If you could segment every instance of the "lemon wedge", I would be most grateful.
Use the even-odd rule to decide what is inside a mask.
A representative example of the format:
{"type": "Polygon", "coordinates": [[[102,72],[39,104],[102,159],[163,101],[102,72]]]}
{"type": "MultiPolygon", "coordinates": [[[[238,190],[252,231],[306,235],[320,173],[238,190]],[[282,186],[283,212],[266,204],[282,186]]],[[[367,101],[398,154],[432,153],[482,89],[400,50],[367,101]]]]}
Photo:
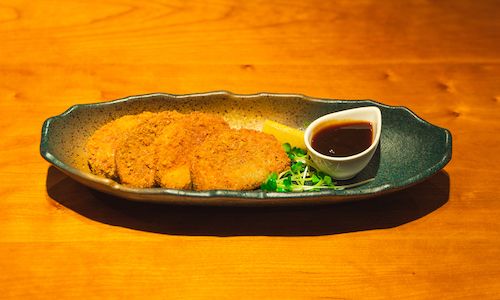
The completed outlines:
{"type": "Polygon", "coordinates": [[[266,120],[263,125],[262,132],[274,135],[278,140],[282,144],[289,143],[293,147],[301,148],[305,150],[306,148],[304,140],[304,132],[273,121],[266,120]]]}

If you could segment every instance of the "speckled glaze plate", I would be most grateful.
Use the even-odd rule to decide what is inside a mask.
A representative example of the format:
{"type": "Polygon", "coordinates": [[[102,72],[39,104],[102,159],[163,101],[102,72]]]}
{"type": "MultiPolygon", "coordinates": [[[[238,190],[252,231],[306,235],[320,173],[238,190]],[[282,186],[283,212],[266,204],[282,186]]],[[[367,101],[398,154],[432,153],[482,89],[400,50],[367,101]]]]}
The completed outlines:
{"type": "Polygon", "coordinates": [[[404,107],[392,107],[369,100],[332,100],[312,98],[303,95],[262,93],[251,95],[238,95],[223,91],[198,94],[174,95],[159,93],[129,97],[109,102],[75,105],[62,114],[48,119],[43,124],[40,150],[42,157],[73,179],[93,189],[129,200],[170,204],[224,206],[283,206],[333,203],[351,201],[378,196],[405,188],[422,181],[439,171],[450,161],[452,152],[452,137],[449,131],[426,122],[404,107]],[[375,177],[373,182],[351,189],[295,193],[264,192],[260,190],[242,191],[215,190],[202,192],[159,188],[149,188],[143,189],[127,187],[109,179],[98,177],[89,171],[85,149],[86,142],[96,129],[108,122],[124,115],[150,111],[176,110],[182,113],[188,113],[195,110],[220,115],[234,127],[252,128],[260,130],[264,121],[268,119],[305,131],[304,124],[328,113],[364,106],[378,106],[382,113],[382,133],[377,151],[367,167],[353,179],[337,184],[347,184],[375,177]]]}

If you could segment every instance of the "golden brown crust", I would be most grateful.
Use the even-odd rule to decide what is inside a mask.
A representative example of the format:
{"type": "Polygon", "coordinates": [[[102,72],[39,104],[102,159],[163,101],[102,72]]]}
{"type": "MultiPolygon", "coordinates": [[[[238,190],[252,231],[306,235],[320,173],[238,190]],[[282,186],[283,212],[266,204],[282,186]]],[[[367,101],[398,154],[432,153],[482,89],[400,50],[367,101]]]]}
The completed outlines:
{"type": "Polygon", "coordinates": [[[208,138],[230,129],[229,124],[219,117],[214,115],[198,112],[194,112],[180,119],[168,126],[160,137],[156,140],[157,154],[158,160],[156,174],[156,180],[159,186],[166,188],[183,189],[191,189],[192,185],[192,181],[190,173],[189,153],[208,138]]]}
{"type": "Polygon", "coordinates": [[[162,135],[163,131],[171,124],[177,120],[181,119],[185,116],[175,111],[165,111],[157,115],[133,129],[119,141],[116,151],[116,170],[122,184],[133,187],[138,187],[142,188],[153,187],[156,185],[155,177],[157,158],[155,141],[157,137],[162,135]]]}
{"type": "Polygon", "coordinates": [[[116,172],[115,153],[120,139],[129,133],[131,129],[136,127],[150,119],[157,114],[149,112],[145,112],[137,115],[129,115],[110,122],[95,131],[93,135],[89,139],[86,146],[86,154],[87,152],[89,166],[92,172],[97,175],[113,179],[117,179],[118,176],[116,172]]]}
{"type": "Polygon", "coordinates": [[[125,116],[102,127],[89,140],[87,147],[89,155],[89,162],[95,174],[119,180],[124,185],[140,188],[146,188],[158,186],[166,188],[204,190],[222,189],[235,190],[251,190],[259,187],[270,173],[283,171],[290,165],[290,161],[283,147],[273,135],[250,129],[231,129],[228,123],[218,116],[197,112],[186,115],[173,111],[166,111],[159,113],[145,113],[134,116],[125,116]]]}
{"type": "Polygon", "coordinates": [[[284,171],[290,164],[290,160],[283,147],[274,136],[254,130],[246,129],[232,129],[222,133],[218,136],[213,136],[208,139],[192,153],[192,159],[191,172],[193,180],[193,189],[200,191],[216,189],[241,190],[251,190],[260,187],[261,183],[267,178],[267,174],[284,171]]]}

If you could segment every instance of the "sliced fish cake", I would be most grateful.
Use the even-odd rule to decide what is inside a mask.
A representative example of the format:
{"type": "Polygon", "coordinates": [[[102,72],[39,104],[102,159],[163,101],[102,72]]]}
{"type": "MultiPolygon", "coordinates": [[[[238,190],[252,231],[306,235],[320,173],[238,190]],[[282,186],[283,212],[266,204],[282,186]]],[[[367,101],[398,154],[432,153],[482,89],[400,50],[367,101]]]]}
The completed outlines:
{"type": "Polygon", "coordinates": [[[97,175],[113,179],[119,178],[116,172],[115,155],[119,140],[128,135],[132,129],[152,118],[157,114],[149,112],[145,112],[137,115],[127,115],[106,124],[94,132],[94,133],[89,139],[86,146],[86,151],[88,158],[88,163],[91,171],[97,175]]]}
{"type": "Polygon", "coordinates": [[[192,185],[192,181],[190,169],[190,153],[192,152],[207,139],[218,136],[222,132],[230,130],[229,124],[220,117],[215,115],[198,112],[194,112],[178,120],[166,128],[162,135],[157,138],[156,143],[158,162],[157,160],[156,179],[158,185],[165,188],[182,189],[191,189],[192,185]]]}
{"type": "Polygon", "coordinates": [[[250,129],[231,129],[220,134],[209,138],[193,151],[191,159],[191,174],[193,181],[193,189],[199,191],[218,189],[235,190],[250,190],[258,188],[265,180],[268,174],[275,172],[280,173],[290,166],[290,160],[284,148],[273,135],[250,129]]]}
{"type": "Polygon", "coordinates": [[[116,169],[121,183],[128,186],[143,188],[154,187],[156,184],[155,178],[157,158],[157,151],[155,141],[158,136],[161,136],[165,129],[177,120],[182,119],[184,115],[174,111],[164,111],[135,128],[120,140],[116,152],[116,169]]]}

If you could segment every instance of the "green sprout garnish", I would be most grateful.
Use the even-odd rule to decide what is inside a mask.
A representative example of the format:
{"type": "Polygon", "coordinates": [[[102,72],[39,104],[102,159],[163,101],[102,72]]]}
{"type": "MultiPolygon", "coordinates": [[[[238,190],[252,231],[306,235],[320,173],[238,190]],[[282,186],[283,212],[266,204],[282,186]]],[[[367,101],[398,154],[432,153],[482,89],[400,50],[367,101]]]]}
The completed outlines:
{"type": "Polygon", "coordinates": [[[291,145],[287,143],[283,145],[292,163],[291,167],[279,174],[275,173],[267,175],[267,179],[261,184],[261,189],[264,191],[291,192],[318,191],[328,189],[341,190],[358,186],[365,184],[374,180],[374,178],[366,180],[361,182],[348,185],[338,186],[332,181],[332,178],[319,170],[311,159],[308,153],[300,148],[289,146],[291,145]]]}

